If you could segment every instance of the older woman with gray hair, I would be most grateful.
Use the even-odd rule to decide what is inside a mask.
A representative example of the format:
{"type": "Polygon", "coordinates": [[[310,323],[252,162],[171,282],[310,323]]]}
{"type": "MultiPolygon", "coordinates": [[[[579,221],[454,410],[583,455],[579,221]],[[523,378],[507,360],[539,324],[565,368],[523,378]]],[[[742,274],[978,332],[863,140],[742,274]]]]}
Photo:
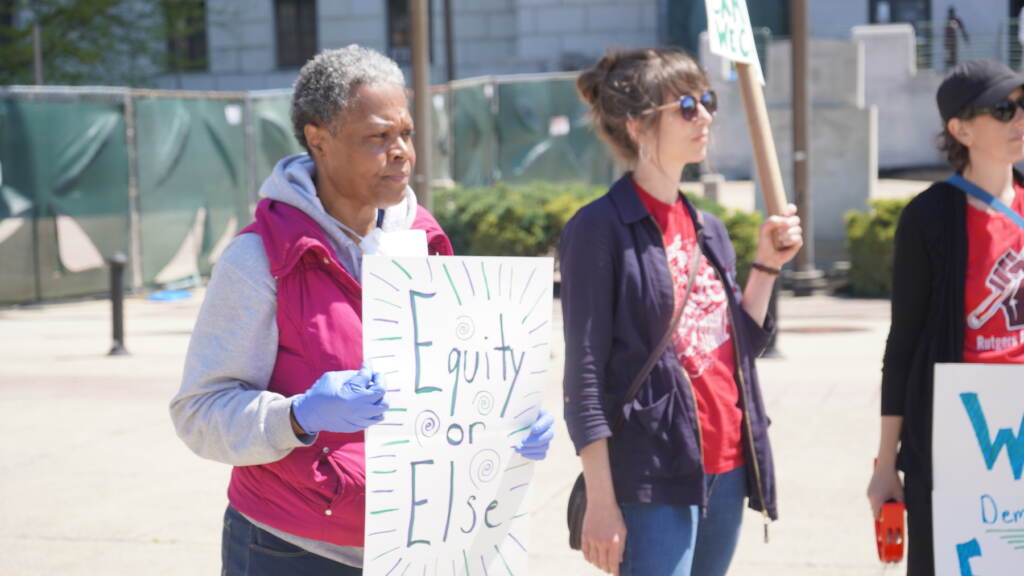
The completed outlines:
{"type": "MultiPolygon", "coordinates": [[[[317,55],[301,69],[294,88],[292,111],[293,132],[308,153],[282,159],[262,186],[254,222],[232,241],[215,267],[188,349],[182,384],[169,409],[179,436],[200,456],[233,465],[222,537],[223,575],[361,574],[365,503],[364,429],[380,421],[389,404],[377,374],[362,360],[361,256],[385,251],[391,255],[451,255],[451,244],[433,217],[417,201],[407,183],[416,159],[403,75],[395,62],[372,50],[353,45],[317,55]]],[[[550,419],[547,415],[518,450],[526,457],[543,459],[550,439],[550,419]]]]}

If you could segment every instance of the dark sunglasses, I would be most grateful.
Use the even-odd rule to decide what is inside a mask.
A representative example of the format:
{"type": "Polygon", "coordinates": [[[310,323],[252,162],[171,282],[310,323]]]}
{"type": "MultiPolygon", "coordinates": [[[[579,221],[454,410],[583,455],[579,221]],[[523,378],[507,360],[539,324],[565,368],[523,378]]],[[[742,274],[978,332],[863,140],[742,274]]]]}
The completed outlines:
{"type": "Polygon", "coordinates": [[[1008,123],[1014,118],[1017,108],[1024,108],[1024,96],[1014,99],[1010,99],[996,103],[995,105],[988,107],[969,108],[964,118],[969,119],[982,114],[987,114],[999,122],[1008,123]]]}
{"type": "Polygon", "coordinates": [[[699,111],[698,104],[704,108],[712,116],[717,112],[717,94],[712,90],[708,90],[701,94],[699,99],[689,94],[681,96],[677,103],[672,103],[659,106],[649,110],[645,114],[650,114],[678,106],[678,107],[683,118],[688,121],[693,121],[698,117],[699,111]]]}

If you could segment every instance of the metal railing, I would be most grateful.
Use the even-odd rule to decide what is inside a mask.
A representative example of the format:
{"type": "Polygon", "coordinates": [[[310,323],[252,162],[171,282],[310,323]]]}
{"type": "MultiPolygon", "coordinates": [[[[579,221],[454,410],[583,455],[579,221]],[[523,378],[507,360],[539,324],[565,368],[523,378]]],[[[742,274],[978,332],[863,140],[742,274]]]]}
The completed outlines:
{"type": "Polygon", "coordinates": [[[961,62],[973,59],[991,59],[1000,61],[1015,69],[1020,68],[1022,64],[1022,48],[1018,37],[1019,21],[1015,18],[1003,20],[995,33],[973,33],[969,28],[967,41],[959,30],[947,30],[946,24],[937,24],[931,21],[914,22],[916,41],[916,61],[918,69],[928,69],[942,73],[961,62]]]}

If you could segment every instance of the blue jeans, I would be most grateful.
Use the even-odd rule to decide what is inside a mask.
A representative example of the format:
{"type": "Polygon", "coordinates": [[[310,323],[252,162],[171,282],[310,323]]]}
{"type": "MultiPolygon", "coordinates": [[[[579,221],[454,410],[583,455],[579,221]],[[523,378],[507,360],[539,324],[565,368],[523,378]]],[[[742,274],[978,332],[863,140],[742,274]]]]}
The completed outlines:
{"type": "Polygon", "coordinates": [[[620,576],[719,576],[727,573],[738,541],[746,492],[745,472],[743,466],[723,474],[706,476],[709,498],[706,517],[700,517],[699,506],[680,507],[655,504],[623,503],[621,507],[627,530],[626,547],[620,569],[620,576]]]}
{"type": "Polygon", "coordinates": [[[284,541],[257,527],[232,507],[228,506],[224,516],[222,544],[222,576],[274,576],[278,575],[301,576],[331,575],[340,576],[360,576],[363,570],[336,562],[310,552],[284,541]]]}

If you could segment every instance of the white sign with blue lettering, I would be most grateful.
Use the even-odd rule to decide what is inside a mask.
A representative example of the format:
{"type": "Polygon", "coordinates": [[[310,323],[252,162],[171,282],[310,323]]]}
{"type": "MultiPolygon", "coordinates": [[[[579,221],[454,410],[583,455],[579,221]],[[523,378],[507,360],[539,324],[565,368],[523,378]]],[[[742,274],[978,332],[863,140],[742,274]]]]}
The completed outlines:
{"type": "Polygon", "coordinates": [[[1010,574],[1024,565],[1024,392],[1024,365],[938,364],[935,370],[933,430],[933,528],[936,576],[966,576],[1010,574]]]}
{"type": "Polygon", "coordinates": [[[381,421],[366,432],[366,472],[367,478],[364,574],[374,576],[437,574],[468,576],[495,574],[522,576],[527,575],[528,521],[525,501],[534,466],[512,449],[526,437],[539,412],[550,361],[553,262],[551,258],[405,257],[367,256],[363,261],[363,356],[382,377],[390,407],[381,421]]]}

